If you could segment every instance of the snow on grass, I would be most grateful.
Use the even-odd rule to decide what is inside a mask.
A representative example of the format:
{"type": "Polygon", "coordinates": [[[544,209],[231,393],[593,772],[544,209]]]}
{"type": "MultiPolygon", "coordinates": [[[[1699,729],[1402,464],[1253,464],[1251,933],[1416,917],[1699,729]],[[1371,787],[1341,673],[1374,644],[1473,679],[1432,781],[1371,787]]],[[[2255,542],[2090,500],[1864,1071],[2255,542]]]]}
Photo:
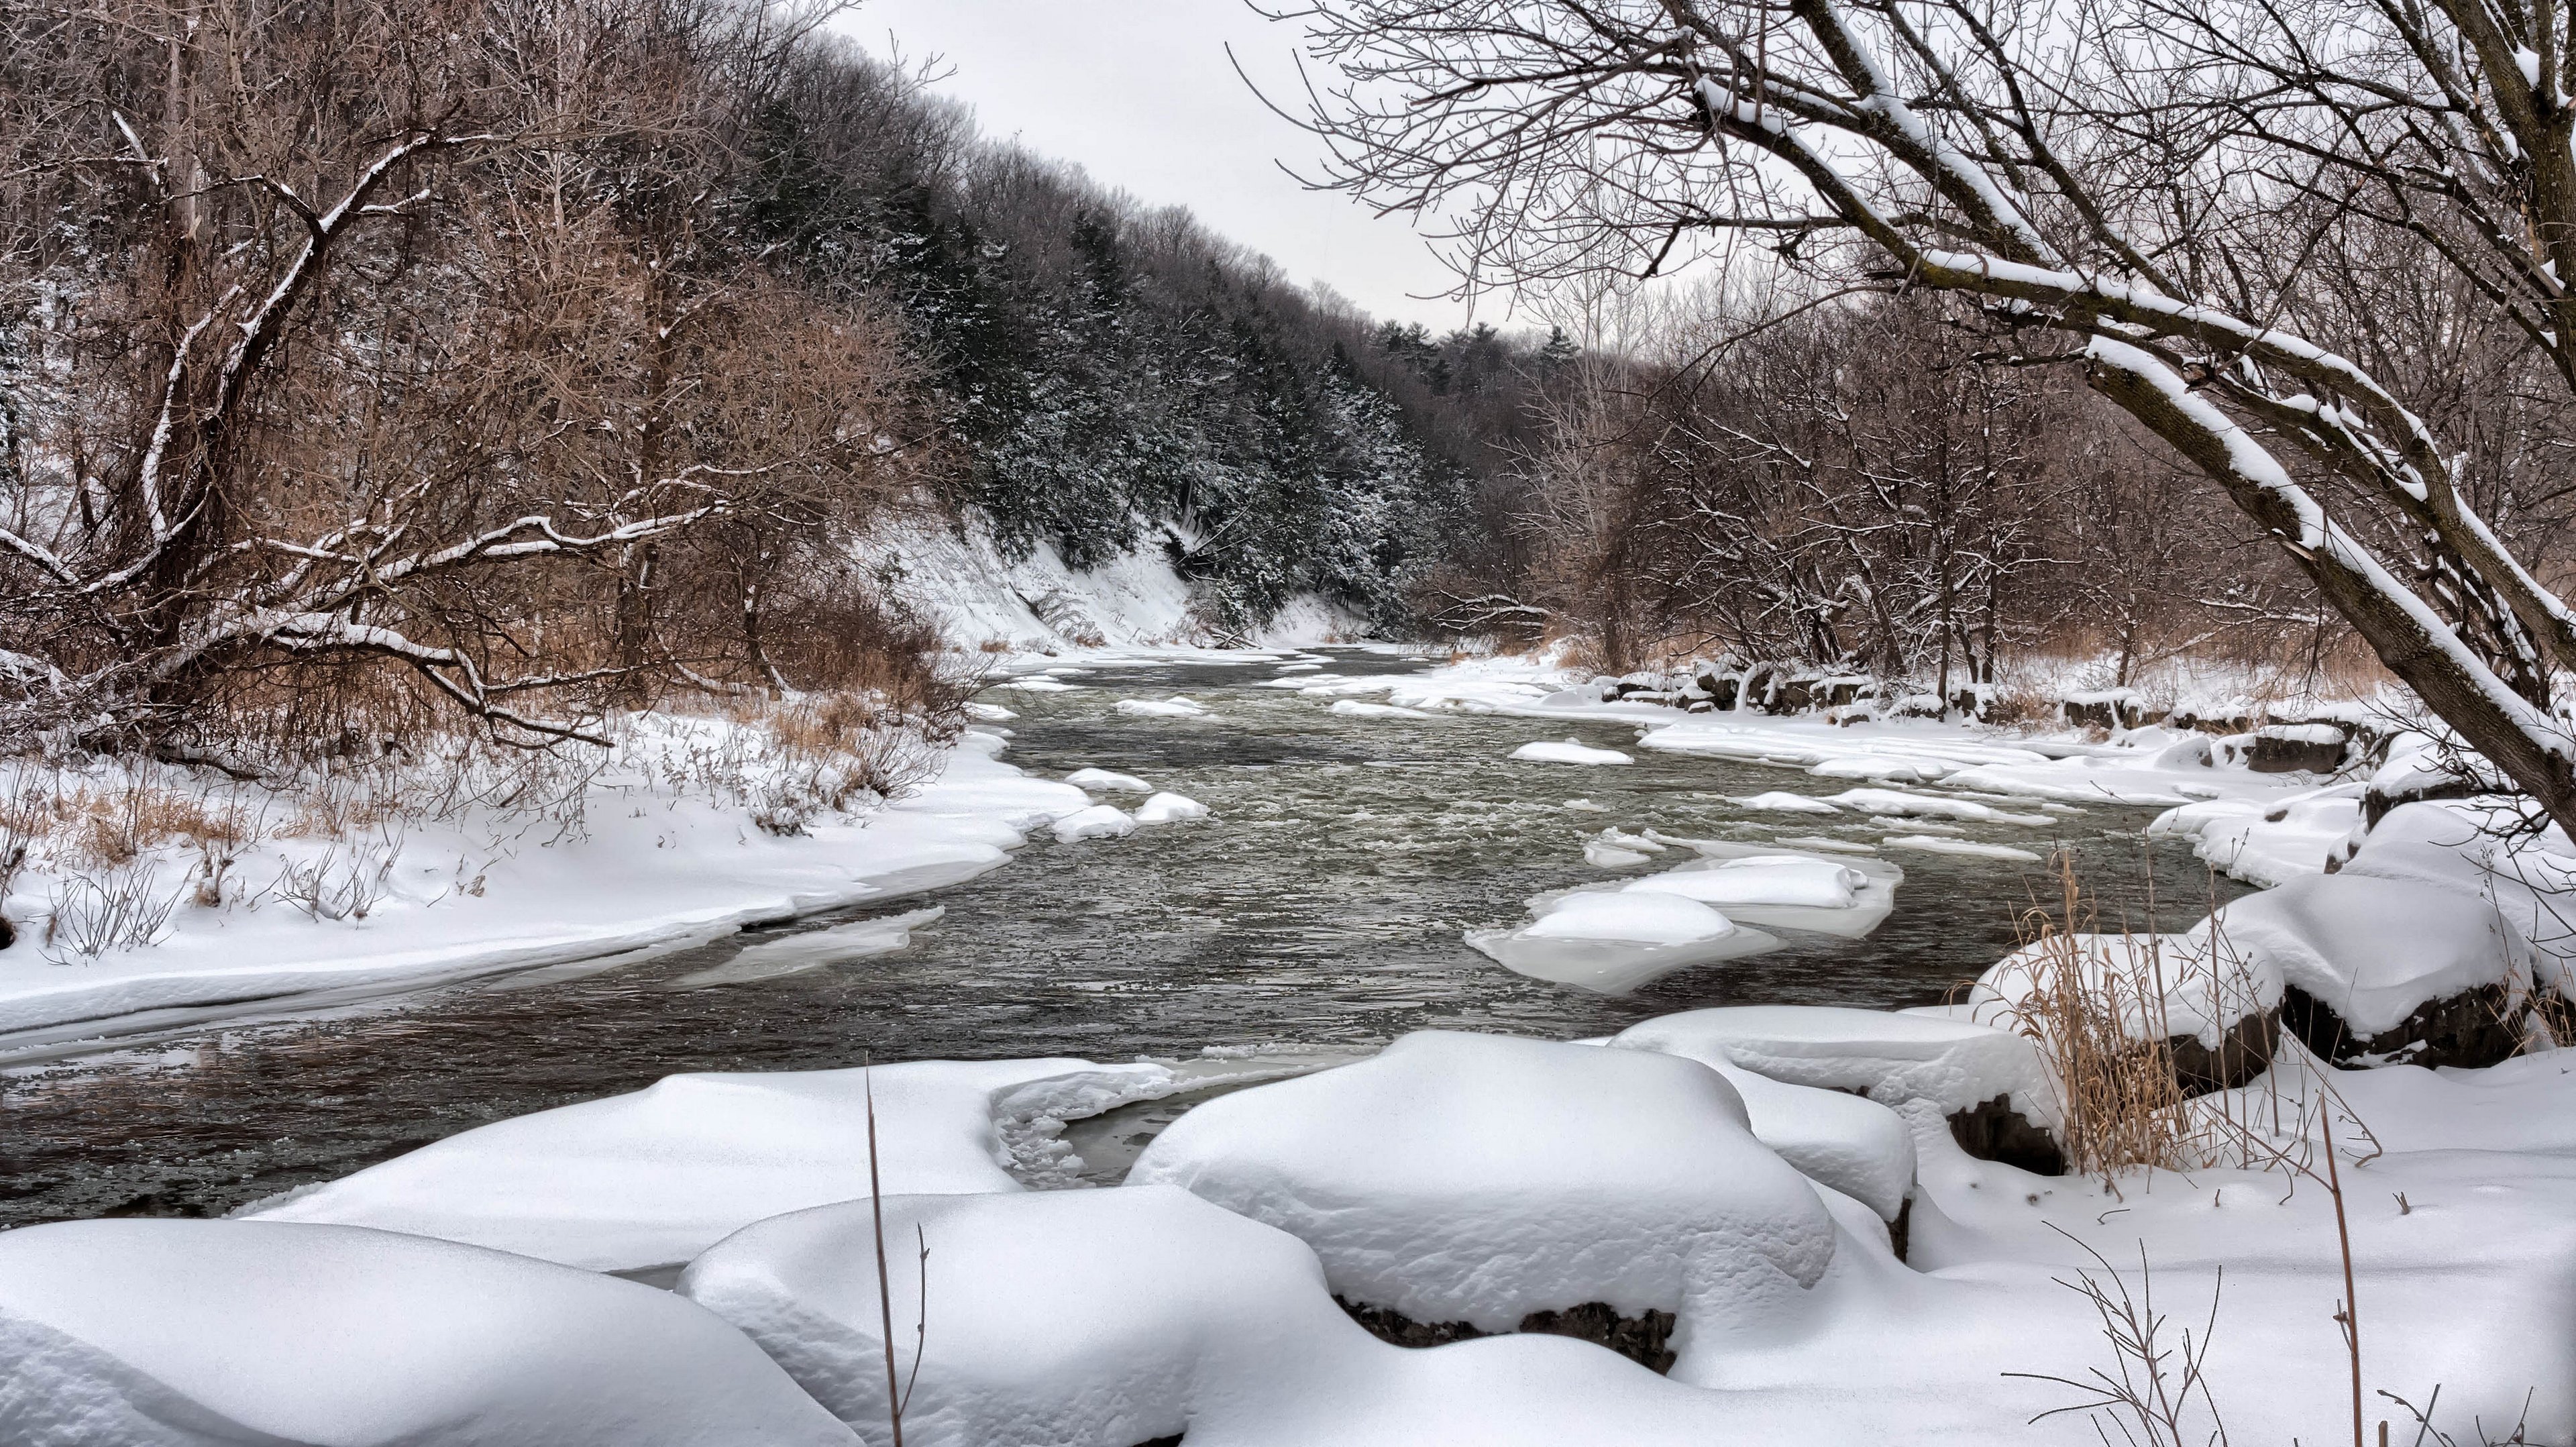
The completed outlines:
{"type": "Polygon", "coordinates": [[[0,1438],[18,1447],[168,1447],[190,1444],[338,1443],[449,1447],[541,1442],[553,1447],[691,1447],[722,1442],[841,1447],[856,1440],[740,1332],[695,1303],[648,1286],[452,1242],[357,1228],[228,1221],[90,1220],[0,1232],[0,1438]]]}
{"type": "Polygon", "coordinates": [[[1879,843],[1885,848],[1902,848],[1948,855],[2037,863],[2043,856],[2028,850],[2002,845],[1916,833],[1883,837],[1879,843]]]}
{"type": "Polygon", "coordinates": [[[1508,757],[1516,761],[1584,765],[1624,765],[1632,762],[1631,756],[1620,751],[1589,746],[1572,737],[1561,741],[1538,741],[1525,744],[1514,750],[1508,757]]]}
{"type": "Polygon", "coordinates": [[[866,1098],[874,1092],[882,1189],[903,1195],[1016,1191],[999,1112],[1029,1119],[1090,1113],[1127,1100],[1155,1098],[1172,1087],[1172,1073],[1158,1065],[1097,1066],[1076,1058],[975,1062],[918,1061],[858,1070],[675,1074],[642,1091],[520,1116],[454,1135],[337,1181],[241,1212],[251,1219],[369,1226],[475,1244],[603,1271],[685,1262],[723,1237],[755,1220],[865,1194],[868,1177],[866,1098]]]}
{"type": "Polygon", "coordinates": [[[1834,1250],[1833,1224],[1806,1183],[1752,1137],[1742,1101],[1720,1075],[1695,1062],[1640,1052],[1436,1031],[1406,1035],[1374,1060],[1222,1097],[1192,1110],[1149,1145],[1129,1177],[1131,1184],[1168,1183],[1296,1236],[1315,1249],[1334,1292],[1426,1322],[1466,1321],[1488,1330],[1512,1330],[1526,1314],[1601,1301],[1632,1317],[1653,1309],[1679,1313],[1687,1333],[1750,1329],[1821,1275],[1834,1250]]]}
{"type": "MultiPolygon", "coordinates": [[[[967,880],[1005,863],[1030,831],[1090,804],[1077,787],[1031,777],[993,758],[1003,741],[975,732],[933,761],[938,775],[914,794],[869,810],[801,812],[786,834],[756,827],[754,815],[786,780],[763,773],[742,742],[744,727],[720,718],[646,716],[619,750],[601,759],[553,761],[572,771],[562,803],[540,810],[455,803],[331,834],[330,818],[273,818],[216,849],[229,859],[219,884],[203,884],[201,850],[175,839],[150,846],[118,870],[170,910],[157,943],[72,954],[69,927],[57,931],[58,965],[45,960],[45,917],[81,908],[81,874],[49,857],[32,860],[0,906],[21,926],[21,945],[0,955],[0,1034],[63,1036],[120,1029],[120,1017],[176,1007],[254,1011],[314,990],[392,990],[731,934],[744,925],[890,900],[967,880]]],[[[49,795],[86,788],[219,813],[232,797],[191,771],[98,764],[90,775],[47,774],[49,795]]],[[[315,791],[311,806],[382,812],[392,806],[315,791]]]]}

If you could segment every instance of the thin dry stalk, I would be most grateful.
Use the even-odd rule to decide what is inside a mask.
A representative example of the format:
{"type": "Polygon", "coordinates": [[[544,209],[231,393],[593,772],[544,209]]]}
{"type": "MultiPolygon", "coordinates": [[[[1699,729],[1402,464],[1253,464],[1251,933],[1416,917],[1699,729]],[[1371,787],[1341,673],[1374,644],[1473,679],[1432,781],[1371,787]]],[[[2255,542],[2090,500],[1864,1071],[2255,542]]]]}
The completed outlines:
{"type": "Polygon", "coordinates": [[[2208,1314],[2197,1336],[2186,1325],[2175,1343],[2167,1331],[2168,1318],[2155,1309],[2152,1273],[2141,1244],[2139,1285],[2136,1292],[2094,1247],[2060,1230],[2095,1262],[2098,1270],[2079,1271],[2074,1279],[2058,1278],[2060,1284],[2084,1296],[2097,1313],[2104,1338],[2113,1350],[2114,1370],[2092,1368],[2084,1379],[2012,1371],[2003,1375],[2064,1385],[2084,1395],[2080,1401],[2037,1414],[2031,1421],[2079,1412],[2092,1416],[2106,1444],[2114,1428],[2128,1447],[2226,1447],[2227,1433],[2204,1372],[2223,1289],[2223,1270],[2213,1285],[2208,1314]],[[2210,1422],[2205,1435],[2192,1422],[2195,1400],[2210,1422]]]}

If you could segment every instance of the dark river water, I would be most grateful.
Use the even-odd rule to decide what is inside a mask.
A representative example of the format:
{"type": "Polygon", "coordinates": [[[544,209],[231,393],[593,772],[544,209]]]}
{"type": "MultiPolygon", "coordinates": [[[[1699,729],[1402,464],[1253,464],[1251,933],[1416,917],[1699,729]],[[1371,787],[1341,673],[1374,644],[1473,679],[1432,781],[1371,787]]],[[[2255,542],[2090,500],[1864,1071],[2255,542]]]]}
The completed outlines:
{"type": "MultiPolygon", "coordinates": [[[[642,1087],[672,1071],[833,1067],[914,1058],[1194,1056],[1207,1047],[1365,1048],[1427,1026],[1581,1038],[1655,1015],[1720,1003],[1831,1003],[1886,1007],[1934,1002],[2012,948],[2015,912],[2055,889],[2039,865],[1896,850],[1907,877],[1890,920],[1864,941],[1786,934],[1787,949],[1678,973],[1617,999],[1519,977],[1462,944],[1463,929],[1521,922],[1527,895],[1608,877],[1582,860],[1581,841],[1606,826],[1759,842],[1783,834],[1873,839],[1888,829],[1801,816],[1747,814],[1722,796],[1848,787],[1777,768],[1637,750],[1626,768],[1510,763],[1511,749],[1541,737],[1628,748],[1632,725],[1450,716],[1418,721],[1335,716],[1318,700],[1257,685],[1278,675],[1266,665],[1100,667],[1068,693],[989,695],[1016,711],[1007,760],[1052,777],[1089,764],[1133,774],[1211,805],[1213,818],[1106,842],[1033,842],[1011,865],[934,897],[948,912],[901,953],[766,981],[690,991],[671,987],[772,930],[570,979],[561,970],[434,991],[315,1017],[211,1028],[0,1074],[0,1225],[109,1214],[210,1215],[507,1116],[642,1087]],[[1116,699],[1178,693],[1214,708],[1214,719],[1141,718],[1112,712],[1116,699]]],[[[2151,811],[2098,804],[2047,829],[1970,824],[1962,837],[2072,853],[2110,923],[2146,927],[2150,870],[2164,928],[2182,928],[2236,889],[2173,844],[2142,842],[2151,811]]],[[[1346,672],[1398,672],[1414,665],[1382,656],[1335,659],[1346,672]]]]}

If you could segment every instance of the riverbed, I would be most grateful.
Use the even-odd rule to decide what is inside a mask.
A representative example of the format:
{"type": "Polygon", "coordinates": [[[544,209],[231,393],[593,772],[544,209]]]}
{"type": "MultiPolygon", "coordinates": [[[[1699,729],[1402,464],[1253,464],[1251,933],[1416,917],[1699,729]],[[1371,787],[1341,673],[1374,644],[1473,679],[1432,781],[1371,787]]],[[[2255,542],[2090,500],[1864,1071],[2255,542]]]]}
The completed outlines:
{"type": "MultiPolygon", "coordinates": [[[[1209,819],[1065,844],[1038,835],[1011,865],[929,899],[947,912],[899,953],[752,983],[685,989],[679,982],[788,929],[922,907],[910,900],[658,954],[540,971],[297,1018],[215,1027],[0,1075],[0,1225],[110,1214],[209,1215],[504,1117],[638,1088],[671,1071],[802,1069],[910,1059],[1073,1055],[1106,1061],[1265,1050],[1328,1057],[1367,1051],[1409,1030],[1443,1027],[1580,1038],[1694,1006],[1762,1002],[1896,1007],[1938,1001],[2013,947],[2016,915],[2057,890],[2046,867],[2010,860],[1890,850],[1908,874],[1888,922],[1862,941],[1786,933],[1783,950],[1676,973],[1617,998],[1518,977],[1462,943],[1465,930],[1520,922],[1528,895],[1617,876],[1584,862],[1582,842],[1606,828],[1742,841],[1822,837],[1874,844],[1885,827],[1745,810],[1732,797],[1817,784],[1781,767],[1634,749],[1634,724],[1471,715],[1353,717],[1278,687],[1276,663],[1087,663],[1065,692],[1002,691],[1009,762],[1049,777],[1100,766],[1207,803],[1209,819]],[[1519,744],[1569,736],[1635,760],[1593,767],[1510,761],[1519,744]],[[1131,716],[1114,705],[1181,695],[1212,710],[1207,717],[1131,716]]],[[[1959,839],[2071,853],[2109,928],[2182,928],[2242,887],[2214,877],[2178,842],[2144,839],[2150,809],[2091,803],[2048,826],[1959,824],[1959,839]]],[[[1313,660],[1355,673],[1408,672],[1422,661],[1324,648],[1313,660]]]]}

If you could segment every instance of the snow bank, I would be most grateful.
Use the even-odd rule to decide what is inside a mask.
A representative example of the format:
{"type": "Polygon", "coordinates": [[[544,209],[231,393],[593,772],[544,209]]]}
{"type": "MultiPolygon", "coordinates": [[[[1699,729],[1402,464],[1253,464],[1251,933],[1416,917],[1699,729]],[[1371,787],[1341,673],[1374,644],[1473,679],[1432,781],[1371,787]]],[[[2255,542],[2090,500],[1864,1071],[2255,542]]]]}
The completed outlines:
{"type": "Polygon", "coordinates": [[[1519,974],[1605,993],[1621,993],[1674,970],[1779,948],[1778,940],[1759,931],[1739,927],[1718,911],[1678,895],[1578,892],[1555,897],[1538,907],[1534,923],[1511,930],[1468,930],[1466,942],[1519,974]]]}
{"type": "Polygon", "coordinates": [[[2023,1113],[2046,1123],[2054,1120],[2054,1091],[2035,1046],[2023,1036],[1961,1019],[1836,1007],[1744,1006],[1695,1010],[1643,1022],[1613,1037],[1613,1045],[1707,1059],[1720,1059],[1774,1080],[1822,1089],[1854,1091],[1889,1107],[1925,1099],[1947,1115],[2008,1094],[2023,1113]]]}
{"type": "Polygon", "coordinates": [[[2321,872],[2344,859],[2361,827],[2363,785],[2351,784],[2302,791],[2270,799],[2224,799],[2177,806],[2154,819],[2148,833],[2192,839],[2196,856],[2233,877],[2266,887],[2321,872]]]}
{"type": "Polygon", "coordinates": [[[1051,831],[1056,839],[1063,842],[1073,842],[1090,839],[1123,837],[1133,833],[1138,826],[1138,819],[1113,805],[1102,804],[1088,807],[1054,821],[1051,831]]]}
{"type": "Polygon", "coordinates": [[[1884,1222],[1896,1219],[1914,1185],[1916,1159],[1911,1128],[1890,1107],[1848,1092],[1784,1083],[1737,1066],[1722,1052],[1684,1034],[1639,1033],[1634,1029],[1610,1042],[1613,1048],[1647,1050],[1695,1060],[1720,1072],[1744,1102],[1753,1135],[1807,1177],[1864,1203],[1884,1222]]]}
{"type": "Polygon", "coordinates": [[[1086,767],[1065,775],[1065,782],[1085,790],[1144,793],[1152,793],[1152,785],[1135,776],[1094,767],[1086,767]]]}
{"type": "Polygon", "coordinates": [[[2224,948],[2277,972],[2286,983],[2332,1010],[2358,1037],[2373,1037],[2395,1029],[2420,1007],[2482,987],[2501,985],[2517,996],[2530,986],[2534,965],[2529,945],[2492,905],[2456,890],[2410,881],[2346,874],[2310,876],[2230,902],[2194,932],[2195,940],[2219,939],[2224,948]]]}
{"type": "Polygon", "coordinates": [[[1336,1293],[1425,1322],[1466,1321],[1490,1331],[1512,1330],[1529,1313],[1603,1301],[1625,1316],[1673,1310],[1690,1333],[1752,1330],[1817,1280],[1833,1254],[1833,1224],[1803,1179],[1751,1136],[1743,1102],[1715,1071],[1659,1054],[1447,1032],[1405,1035],[1374,1060],[1220,1097],[1186,1114],[1145,1149],[1129,1183],[1168,1183],[1297,1236],[1314,1248],[1336,1293]]]}
{"type": "Polygon", "coordinates": [[[1539,741],[1526,744],[1512,751],[1509,757],[1516,761],[1588,765],[1624,765],[1632,762],[1631,756],[1619,751],[1588,746],[1573,738],[1560,741],[1539,741]]]}
{"type": "Polygon", "coordinates": [[[1208,806],[1186,796],[1170,792],[1156,792],[1136,809],[1133,819],[1142,826],[1194,820],[1206,817],[1210,812],[1208,806]]]}
{"type": "MultiPolygon", "coordinates": [[[[593,1269],[624,1269],[682,1262],[752,1220],[867,1194],[866,1105],[870,1071],[674,1074],[643,1091],[539,1112],[466,1131],[334,1182],[246,1212],[252,1219],[365,1225],[472,1243],[593,1269]]],[[[1166,1092],[1173,1076],[1160,1065],[1105,1066],[1061,1058],[986,1062],[909,1061],[872,1071],[884,1191],[911,1194],[1016,1191],[996,1118],[996,1096],[1042,1081],[1043,1092],[1013,1095],[1013,1111],[1031,1117],[1063,1099],[1057,1118],[1166,1092]]]]}
{"type": "Polygon", "coordinates": [[[102,1220],[43,1225],[0,1234],[0,1439],[18,1447],[177,1447],[181,1444],[331,1444],[335,1447],[479,1447],[518,1443],[565,1447],[705,1447],[726,1443],[845,1445],[855,1440],[749,1340],[702,1307],[651,1287],[450,1242],[354,1228],[222,1221],[102,1220]]]}
{"type": "MultiPolygon", "coordinates": [[[[258,909],[178,907],[162,943],[61,965],[0,970],[0,1034],[49,1029],[172,1007],[216,1007],[243,1014],[312,991],[394,990],[728,934],[747,924],[850,907],[959,883],[1006,863],[1028,831],[1089,803],[1077,787],[1025,775],[970,746],[948,752],[941,775],[919,792],[865,815],[818,815],[793,837],[753,829],[740,810],[636,782],[596,784],[590,830],[554,841],[559,825],[538,820],[546,846],[495,849],[484,824],[413,828],[387,863],[388,894],[362,919],[319,920],[274,899],[258,909]]],[[[651,725],[681,747],[693,739],[712,749],[727,726],[724,720],[662,719],[651,725]]],[[[10,912],[23,920],[45,908],[34,870],[21,873],[10,912]]],[[[278,858],[248,857],[236,873],[263,884],[278,858]]],[[[286,839],[273,849],[315,854],[314,841],[286,839]]],[[[185,876],[177,864],[165,872],[175,889],[185,876]]],[[[489,826],[523,832],[526,820],[489,826]]]]}
{"type": "MultiPolygon", "coordinates": [[[[917,1349],[921,1368],[903,1420],[908,1443],[1122,1447],[1198,1429],[1197,1417],[1275,1373],[1308,1374],[1317,1348],[1373,1346],[1331,1300],[1316,1255],[1299,1240],[1166,1185],[1122,1189],[977,1196],[898,1196],[883,1202],[897,1359],[908,1376],[917,1349]],[[926,1303],[927,1331],[915,1326],[926,1303]]],[[[677,1289],[742,1329],[823,1405],[873,1442],[887,1437],[886,1385],[871,1205],[863,1200],[780,1216],[748,1226],[695,1259],[677,1289]]]]}
{"type": "Polygon", "coordinates": [[[2486,902],[2536,951],[2535,966],[2541,979],[2570,1000],[2576,1000],[2576,902],[2576,848],[2555,828],[2531,837],[2504,811],[2470,803],[2409,803],[2392,810],[2363,839],[2343,875],[2433,884],[2486,902]],[[2521,835],[2508,844],[2507,832],[2521,835]]]}

